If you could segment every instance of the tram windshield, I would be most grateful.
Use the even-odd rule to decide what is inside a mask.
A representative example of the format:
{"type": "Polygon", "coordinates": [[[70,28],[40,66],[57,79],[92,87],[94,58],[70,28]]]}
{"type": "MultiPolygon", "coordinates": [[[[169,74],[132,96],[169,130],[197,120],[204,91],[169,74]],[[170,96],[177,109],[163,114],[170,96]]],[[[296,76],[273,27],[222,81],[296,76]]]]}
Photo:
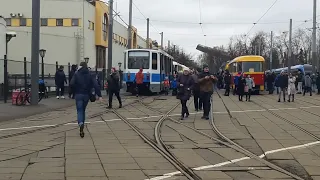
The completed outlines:
{"type": "Polygon", "coordinates": [[[128,56],[128,69],[138,69],[142,68],[145,69],[149,69],[150,63],[150,52],[146,51],[129,51],[128,56]]]}
{"type": "Polygon", "coordinates": [[[242,72],[262,72],[262,62],[242,62],[242,72]]]}

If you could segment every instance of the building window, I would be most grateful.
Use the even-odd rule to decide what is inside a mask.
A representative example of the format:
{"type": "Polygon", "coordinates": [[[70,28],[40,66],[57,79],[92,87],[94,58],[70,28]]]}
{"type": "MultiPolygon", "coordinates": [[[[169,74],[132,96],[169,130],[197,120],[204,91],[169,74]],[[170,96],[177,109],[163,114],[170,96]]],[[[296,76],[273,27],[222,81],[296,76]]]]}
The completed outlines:
{"type": "Polygon", "coordinates": [[[25,18],[21,18],[20,21],[20,26],[26,26],[26,19],[25,18]]]}
{"type": "Polygon", "coordinates": [[[104,14],[103,23],[103,29],[102,27],[103,35],[103,40],[106,41],[107,41],[107,36],[108,22],[108,15],[106,14],[104,14]]]}
{"type": "Polygon", "coordinates": [[[46,18],[41,18],[41,26],[48,26],[48,19],[46,18]]]}
{"type": "Polygon", "coordinates": [[[95,26],[94,22],[92,22],[92,30],[96,29],[95,28],[94,26],[95,26]]]}
{"type": "Polygon", "coordinates": [[[92,21],[88,20],[88,29],[91,29],[91,22],[92,21]]]}
{"type": "Polygon", "coordinates": [[[79,26],[79,19],[72,19],[72,26],[79,26]]]}
{"type": "Polygon", "coordinates": [[[6,23],[7,26],[11,26],[11,18],[7,18],[5,19],[6,23]]]}
{"type": "Polygon", "coordinates": [[[56,26],[63,26],[63,19],[56,19],[56,26]]]}

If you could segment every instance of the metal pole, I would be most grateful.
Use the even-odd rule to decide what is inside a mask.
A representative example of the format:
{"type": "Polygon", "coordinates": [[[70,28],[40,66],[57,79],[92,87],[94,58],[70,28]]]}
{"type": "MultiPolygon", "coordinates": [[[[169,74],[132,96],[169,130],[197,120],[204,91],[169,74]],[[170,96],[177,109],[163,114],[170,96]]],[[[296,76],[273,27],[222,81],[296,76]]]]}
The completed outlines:
{"type": "Polygon", "coordinates": [[[148,49],[150,48],[149,37],[149,32],[150,34],[149,30],[150,32],[149,27],[149,18],[147,18],[147,34],[146,47],[148,49]]]}
{"type": "Polygon", "coordinates": [[[44,82],[44,58],[42,56],[41,60],[41,64],[42,62],[41,67],[42,68],[41,71],[42,69],[41,75],[42,73],[42,79],[44,82]]]}
{"type": "Polygon", "coordinates": [[[7,103],[8,95],[8,88],[9,90],[8,85],[8,74],[7,70],[8,72],[7,63],[7,55],[4,55],[4,103],[7,103]]]}
{"type": "Polygon", "coordinates": [[[258,48],[258,54],[260,57],[261,53],[261,39],[259,39],[258,48]]]}
{"type": "MultiPolygon", "coordinates": [[[[316,0],[314,0],[313,3],[313,23],[312,40],[312,72],[315,73],[316,69],[316,67],[315,67],[317,63],[317,58],[316,41],[316,28],[317,30],[316,23],[317,23],[316,20],[316,0]]],[[[319,70],[319,67],[318,68],[319,70]]]]}
{"type": "Polygon", "coordinates": [[[39,89],[38,81],[39,79],[39,54],[40,34],[40,0],[32,0],[32,45],[31,52],[32,50],[31,57],[31,105],[37,105],[38,103],[39,93],[38,95],[39,89]]]}
{"type": "MultiPolygon", "coordinates": [[[[129,18],[128,33],[128,49],[132,49],[132,8],[133,0],[129,0],[129,18]]],[[[110,4],[110,1],[109,2],[110,4]]]]}
{"type": "Polygon", "coordinates": [[[113,41],[113,0],[109,0],[109,24],[108,28],[109,26],[108,33],[108,62],[107,70],[108,76],[111,72],[112,64],[112,58],[113,54],[112,53],[113,49],[112,45],[113,41]]]}
{"type": "Polygon", "coordinates": [[[271,41],[270,54],[270,68],[269,68],[271,71],[272,67],[272,62],[273,58],[272,60],[273,52],[273,31],[271,31],[271,41]]]}
{"type": "Polygon", "coordinates": [[[161,34],[161,48],[163,51],[163,32],[159,33],[161,34]]]}
{"type": "Polygon", "coordinates": [[[168,40],[168,51],[170,48],[170,40],[168,40]]]}
{"type": "Polygon", "coordinates": [[[288,58],[287,62],[288,68],[288,73],[292,72],[291,71],[291,69],[292,63],[291,65],[292,51],[292,19],[290,19],[289,34],[289,45],[288,56],[287,54],[288,58]]]}
{"type": "Polygon", "coordinates": [[[257,55],[257,48],[255,44],[254,49],[254,54],[257,55]]]}
{"type": "Polygon", "coordinates": [[[27,61],[25,56],[24,59],[24,88],[27,89],[27,61]]]}

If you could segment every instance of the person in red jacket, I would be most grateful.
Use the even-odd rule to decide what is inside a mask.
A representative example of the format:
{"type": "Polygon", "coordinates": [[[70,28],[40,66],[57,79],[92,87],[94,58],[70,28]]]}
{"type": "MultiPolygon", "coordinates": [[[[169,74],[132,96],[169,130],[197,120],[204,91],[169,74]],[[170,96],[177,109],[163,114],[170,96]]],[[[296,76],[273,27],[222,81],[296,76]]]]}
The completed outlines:
{"type": "Polygon", "coordinates": [[[136,85],[136,94],[137,92],[136,96],[138,97],[138,95],[142,92],[143,82],[144,77],[143,73],[143,69],[141,67],[138,73],[137,72],[135,77],[136,85]]]}

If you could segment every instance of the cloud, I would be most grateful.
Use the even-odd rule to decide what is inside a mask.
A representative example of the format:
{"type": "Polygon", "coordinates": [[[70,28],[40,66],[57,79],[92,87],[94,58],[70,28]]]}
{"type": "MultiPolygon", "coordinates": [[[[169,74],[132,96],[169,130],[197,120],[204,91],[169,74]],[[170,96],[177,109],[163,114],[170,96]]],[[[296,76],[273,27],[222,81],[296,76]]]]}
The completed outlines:
{"type": "MultiPolygon", "coordinates": [[[[200,0],[200,9],[199,6],[199,0],[163,0],[159,1],[151,0],[133,0],[134,4],[133,9],[133,24],[138,30],[139,35],[146,38],[146,17],[150,18],[151,27],[150,28],[150,37],[160,42],[160,32],[164,32],[164,42],[170,41],[184,48],[186,52],[194,54],[201,54],[195,49],[197,44],[203,44],[209,46],[214,46],[227,45],[232,35],[246,34],[251,29],[253,25],[267,10],[273,4],[274,0],[217,0],[200,0]],[[201,19],[202,27],[199,24],[201,19]]],[[[303,23],[303,20],[310,20],[312,17],[312,1],[290,0],[278,0],[277,2],[252,30],[250,33],[251,36],[259,31],[271,32],[269,31],[279,32],[288,31],[289,27],[289,19],[293,18],[293,27],[299,26],[300,28],[311,27],[312,22],[303,23]]],[[[117,10],[126,22],[128,22],[129,0],[115,0],[117,10]]]]}

